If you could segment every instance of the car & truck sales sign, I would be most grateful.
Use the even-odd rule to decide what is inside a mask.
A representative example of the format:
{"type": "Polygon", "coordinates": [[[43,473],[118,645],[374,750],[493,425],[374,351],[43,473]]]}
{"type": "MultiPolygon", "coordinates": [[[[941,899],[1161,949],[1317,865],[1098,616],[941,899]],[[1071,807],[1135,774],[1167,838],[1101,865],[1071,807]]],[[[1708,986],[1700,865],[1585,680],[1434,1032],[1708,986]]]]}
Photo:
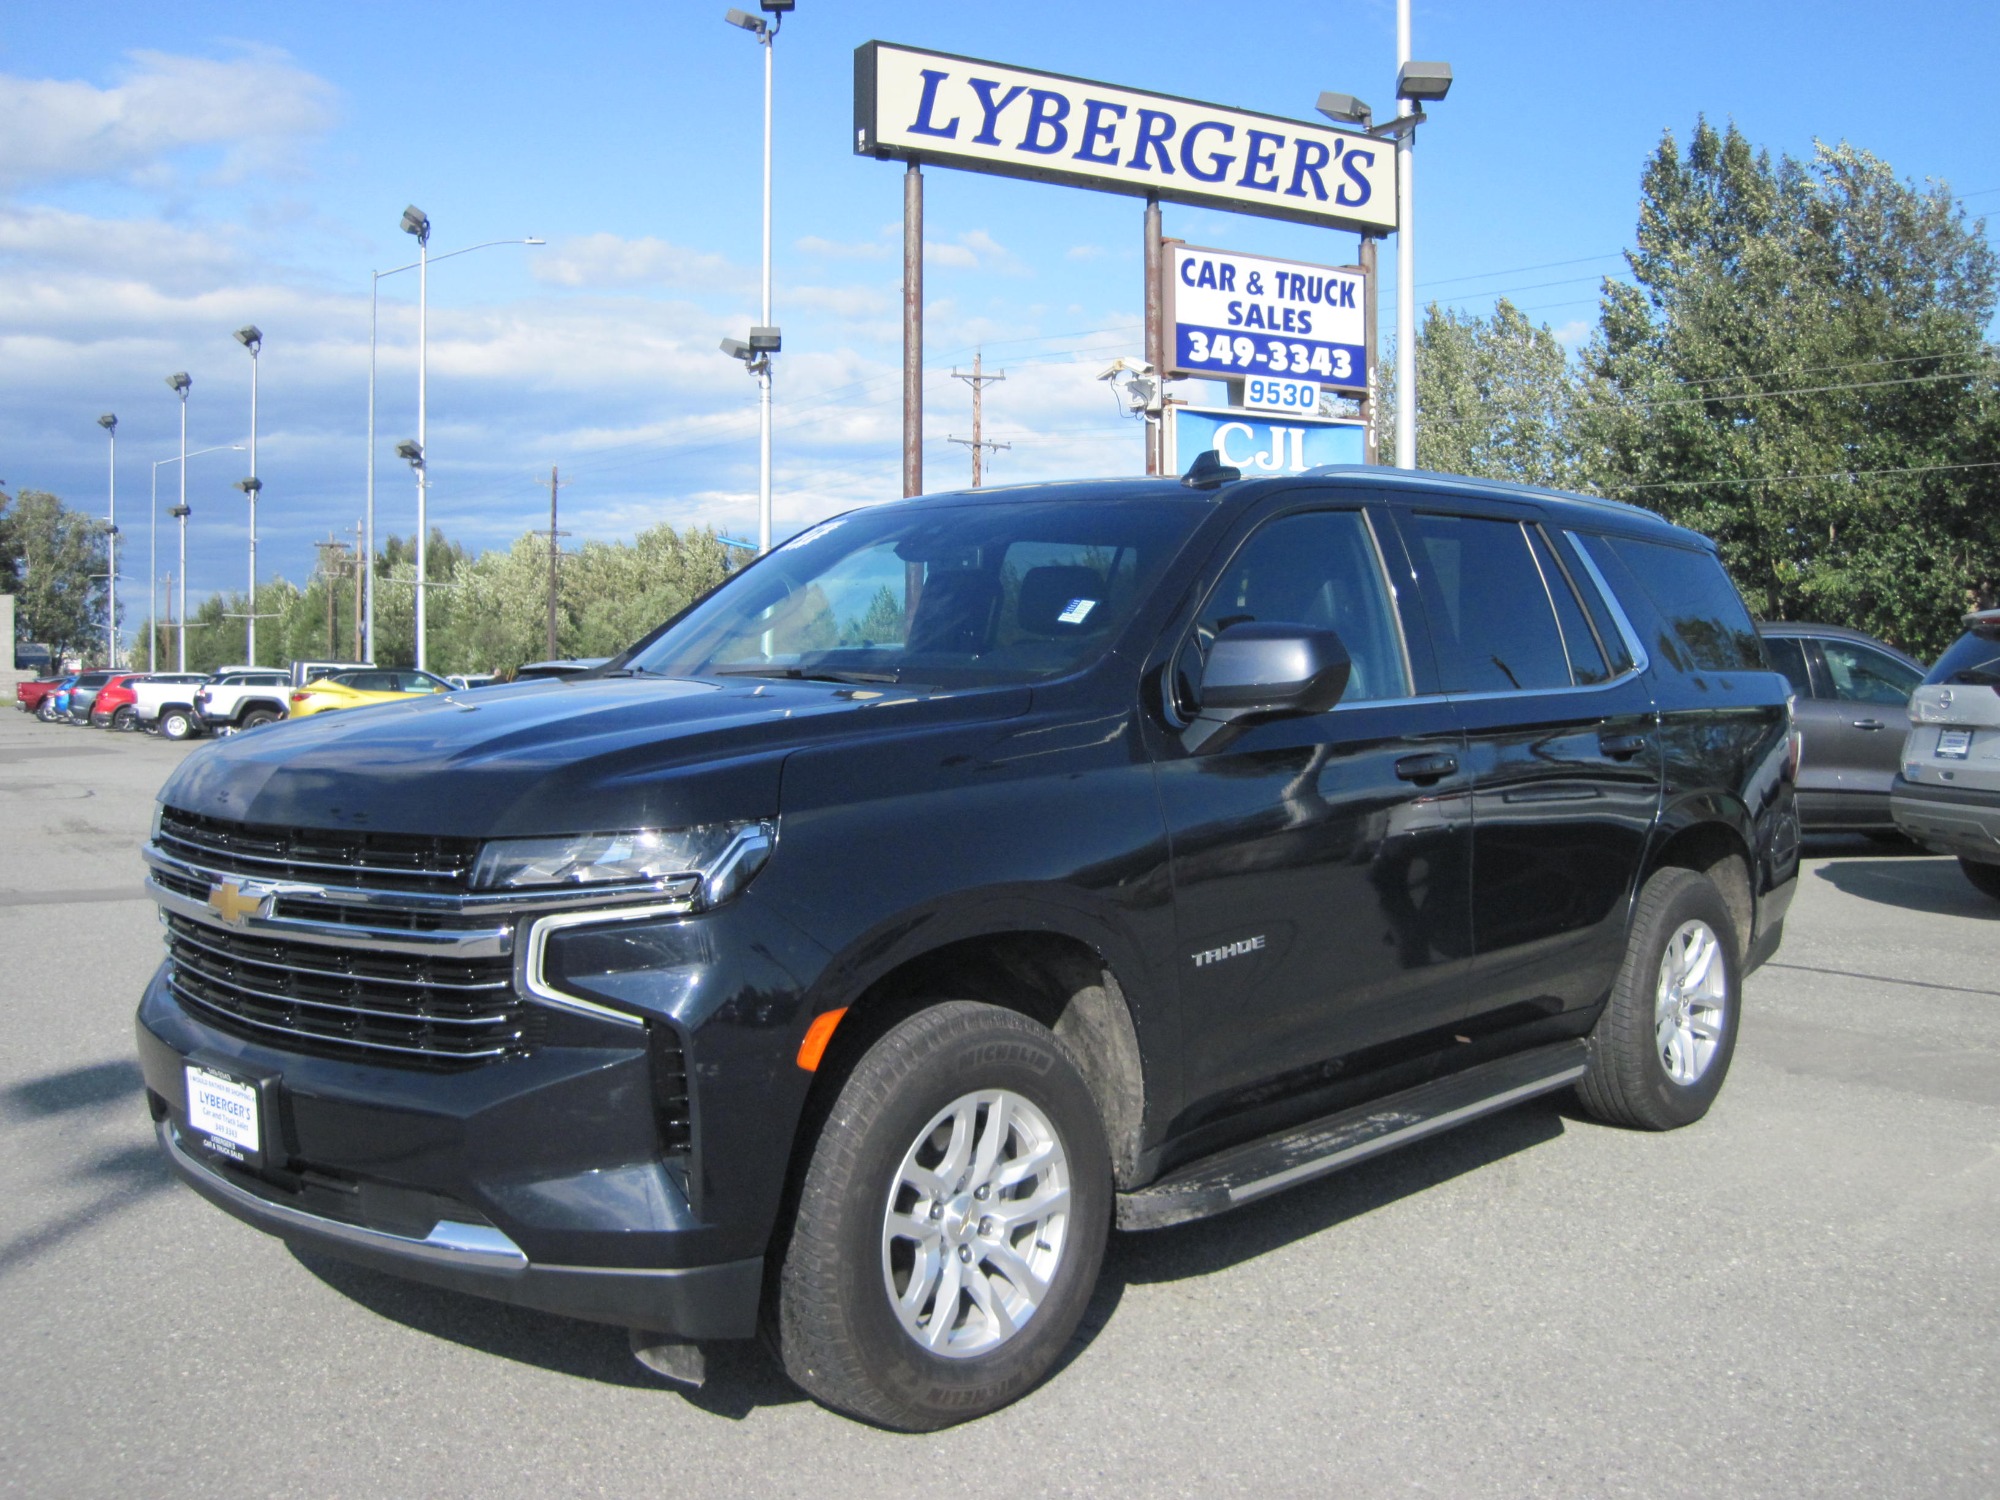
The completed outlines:
{"type": "Polygon", "coordinates": [[[1345,390],[1366,390],[1365,281],[1359,269],[1327,267],[1170,243],[1166,278],[1169,374],[1230,380],[1273,375],[1345,390]]]}
{"type": "Polygon", "coordinates": [[[1386,232],[1395,229],[1394,145],[1352,131],[872,40],[855,53],[855,152],[1028,178],[1348,230],[1386,232]]]}

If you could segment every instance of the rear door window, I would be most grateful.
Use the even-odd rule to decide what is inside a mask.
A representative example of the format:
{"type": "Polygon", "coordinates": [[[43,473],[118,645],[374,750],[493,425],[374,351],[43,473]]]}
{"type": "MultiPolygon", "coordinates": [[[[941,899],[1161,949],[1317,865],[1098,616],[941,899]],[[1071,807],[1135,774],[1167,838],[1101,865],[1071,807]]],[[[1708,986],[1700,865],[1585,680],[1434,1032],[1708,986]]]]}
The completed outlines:
{"type": "Polygon", "coordinates": [[[1880,651],[1849,641],[1823,639],[1818,642],[1822,659],[1835,696],[1841,701],[1892,706],[1904,706],[1921,679],[1920,673],[1880,651]]]}
{"type": "Polygon", "coordinates": [[[1418,512],[1404,515],[1430,620],[1443,688],[1449,692],[1499,692],[1570,687],[1573,681],[1569,656],[1552,599],[1522,524],[1509,520],[1418,512]]]}

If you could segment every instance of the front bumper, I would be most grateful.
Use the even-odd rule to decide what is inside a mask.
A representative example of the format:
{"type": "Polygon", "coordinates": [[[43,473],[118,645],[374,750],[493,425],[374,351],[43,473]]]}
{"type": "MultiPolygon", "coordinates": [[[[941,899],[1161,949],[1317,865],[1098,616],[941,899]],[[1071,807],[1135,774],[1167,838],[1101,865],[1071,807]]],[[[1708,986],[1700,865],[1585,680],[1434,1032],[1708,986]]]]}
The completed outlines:
{"type": "Polygon", "coordinates": [[[1931,850],[1990,863],[2000,863],[2000,791],[1948,786],[1936,787],[1912,783],[1898,776],[1890,796],[1891,813],[1899,830],[1931,850]]]}
{"type": "Polygon", "coordinates": [[[245,1222],[292,1243],[408,1279],[512,1304],[586,1320],[674,1334],[685,1339],[748,1337],[754,1330],[764,1268],[761,1256],[697,1268],[638,1269],[536,1264],[505,1234],[494,1226],[440,1219],[423,1237],[366,1227],[310,1213],[258,1191],[198,1159],[187,1147],[173,1118],[160,1118],[155,1129],[173,1174],[213,1204],[245,1222]]]}
{"type": "Polygon", "coordinates": [[[700,1340],[753,1335],[763,1275],[764,1227],[720,1226],[690,1203],[689,1183],[659,1146],[648,1049],[629,1027],[568,1026],[533,1054],[491,1065],[439,1072],[280,1050],[215,1027],[179,1002],[161,971],[141,1002],[137,1031],[140,1060],[162,1150],[176,1175],[224,1211],[286,1241],[414,1280],[558,1314],[700,1340]],[[253,1166],[233,1163],[203,1149],[187,1125],[186,1067],[191,1060],[261,1083],[266,1160],[253,1166]]]}

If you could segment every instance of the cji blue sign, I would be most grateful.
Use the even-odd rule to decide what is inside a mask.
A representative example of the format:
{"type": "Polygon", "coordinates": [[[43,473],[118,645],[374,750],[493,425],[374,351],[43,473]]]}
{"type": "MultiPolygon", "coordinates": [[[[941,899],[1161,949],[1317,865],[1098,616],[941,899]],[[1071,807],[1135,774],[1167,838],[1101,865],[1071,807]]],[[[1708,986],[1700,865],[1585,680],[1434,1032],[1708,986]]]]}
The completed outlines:
{"type": "Polygon", "coordinates": [[[1223,464],[1240,469],[1245,478],[1300,473],[1322,465],[1363,463],[1363,424],[1359,421],[1309,420],[1227,408],[1204,408],[1169,405],[1175,469],[1184,473],[1200,453],[1213,449],[1223,464]]]}
{"type": "Polygon", "coordinates": [[[1238,380],[1254,376],[1285,376],[1347,391],[1368,388],[1365,336],[1366,283],[1360,269],[1321,266],[1170,243],[1166,278],[1170,357],[1168,375],[1238,380]]]}

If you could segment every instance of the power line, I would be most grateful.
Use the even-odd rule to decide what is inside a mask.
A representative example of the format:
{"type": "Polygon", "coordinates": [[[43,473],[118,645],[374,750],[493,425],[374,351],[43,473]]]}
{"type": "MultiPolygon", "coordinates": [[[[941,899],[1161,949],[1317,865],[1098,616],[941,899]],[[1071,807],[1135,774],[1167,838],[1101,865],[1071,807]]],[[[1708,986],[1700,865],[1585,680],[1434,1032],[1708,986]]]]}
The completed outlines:
{"type": "Polygon", "coordinates": [[[1641,490],[1703,488],[1720,485],[1760,484],[1848,479],[1892,475],[1993,468],[2000,467],[2000,460],[1949,464],[1882,468],[1869,470],[1852,470],[1813,475],[1783,475],[1742,478],[1720,478],[1696,480],[1651,482],[1642,484],[1610,486],[1613,493],[1627,493],[1641,490]]]}

